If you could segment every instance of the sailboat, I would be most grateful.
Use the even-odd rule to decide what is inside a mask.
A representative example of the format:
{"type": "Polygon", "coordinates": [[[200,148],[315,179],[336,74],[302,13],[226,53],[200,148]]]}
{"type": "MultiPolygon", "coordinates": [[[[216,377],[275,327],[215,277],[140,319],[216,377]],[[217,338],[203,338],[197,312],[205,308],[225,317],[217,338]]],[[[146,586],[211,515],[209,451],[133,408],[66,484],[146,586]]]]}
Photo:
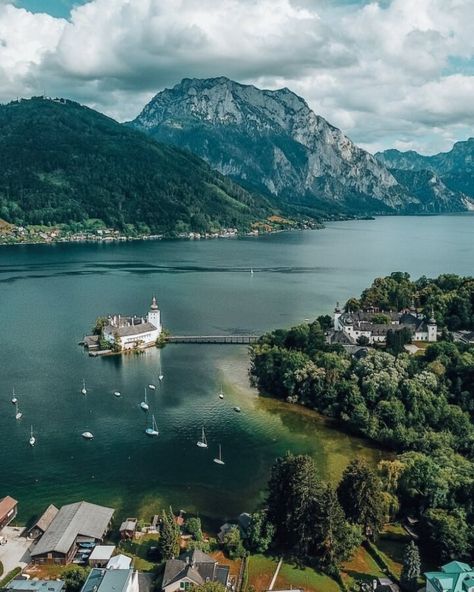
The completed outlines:
{"type": "Polygon", "coordinates": [[[29,442],[29,444],[31,447],[35,446],[36,442],[36,439],[33,432],[33,426],[31,426],[29,442]]]}
{"type": "Polygon", "coordinates": [[[224,465],[225,463],[222,459],[221,444],[219,444],[219,453],[218,457],[213,459],[215,463],[220,465],[224,465]]]}
{"type": "Polygon", "coordinates": [[[224,395],[222,387],[222,384],[220,387],[220,390],[218,395],[220,399],[224,399],[224,395]]]}
{"type": "Polygon", "coordinates": [[[12,398],[11,400],[12,404],[16,404],[18,402],[18,398],[16,396],[14,388],[12,390],[12,398]]]}
{"type": "Polygon", "coordinates": [[[252,267],[250,270],[250,275],[253,276],[254,275],[254,271],[252,267]]]}
{"type": "Polygon", "coordinates": [[[86,383],[85,385],[85,381],[83,378],[83,386],[81,390],[81,392],[84,396],[85,395],[87,394],[86,383]]]}
{"type": "Polygon", "coordinates": [[[161,365],[161,361],[160,359],[159,366],[159,373],[158,378],[160,382],[163,380],[164,376],[162,373],[161,365]]]}
{"type": "Polygon", "coordinates": [[[18,402],[15,403],[16,412],[15,417],[17,420],[21,419],[22,415],[23,415],[21,411],[19,409],[18,402]]]}
{"type": "Polygon", "coordinates": [[[148,386],[148,387],[150,390],[154,390],[156,389],[156,385],[152,383],[151,382],[148,386]]]}
{"type": "Polygon", "coordinates": [[[141,402],[140,405],[141,408],[146,411],[149,409],[149,405],[147,401],[147,390],[145,386],[145,394],[144,401],[141,402]]]}
{"type": "Polygon", "coordinates": [[[114,396],[118,398],[119,397],[121,397],[121,393],[118,391],[114,391],[114,396]]]}
{"type": "Polygon", "coordinates": [[[145,432],[148,436],[152,436],[155,437],[159,435],[159,433],[154,415],[152,415],[152,426],[147,428],[146,428],[145,432]]]}
{"type": "Polygon", "coordinates": [[[197,446],[201,448],[208,448],[208,445],[205,433],[204,427],[202,427],[202,431],[201,438],[197,443],[197,446]]]}
{"type": "Polygon", "coordinates": [[[90,431],[86,431],[82,433],[82,437],[87,440],[91,440],[95,437],[94,436],[90,431]]]}

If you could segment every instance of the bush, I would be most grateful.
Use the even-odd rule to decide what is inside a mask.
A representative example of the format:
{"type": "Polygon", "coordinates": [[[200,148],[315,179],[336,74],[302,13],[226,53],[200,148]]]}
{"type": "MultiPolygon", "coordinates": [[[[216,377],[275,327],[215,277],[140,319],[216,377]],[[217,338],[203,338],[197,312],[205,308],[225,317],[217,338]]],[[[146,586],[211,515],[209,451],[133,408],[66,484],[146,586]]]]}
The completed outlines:
{"type": "MultiPolygon", "coordinates": [[[[6,576],[1,579],[0,582],[0,589],[6,587],[7,584],[18,575],[22,572],[20,567],[17,567],[12,570],[6,574],[6,576]]],[[[2,572],[3,570],[3,564],[2,566],[2,572]]]]}

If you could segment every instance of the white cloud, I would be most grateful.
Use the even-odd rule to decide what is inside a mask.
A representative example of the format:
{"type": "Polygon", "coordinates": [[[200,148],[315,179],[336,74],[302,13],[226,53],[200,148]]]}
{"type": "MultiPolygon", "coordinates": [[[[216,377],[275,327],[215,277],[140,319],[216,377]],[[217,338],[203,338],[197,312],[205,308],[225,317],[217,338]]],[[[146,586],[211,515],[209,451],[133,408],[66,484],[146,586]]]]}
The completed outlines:
{"type": "Polygon", "coordinates": [[[474,3],[470,0],[396,0],[390,2],[340,5],[336,3],[307,0],[116,0],[94,0],[74,8],[68,21],[41,14],[33,14],[0,0],[0,100],[44,91],[76,99],[120,119],[132,118],[155,92],[186,77],[205,77],[225,75],[238,80],[272,88],[287,86],[305,98],[316,111],[349,134],[354,140],[371,150],[395,145],[413,147],[426,151],[447,148],[450,141],[465,137],[474,123],[474,69],[454,73],[451,64],[453,58],[467,65],[472,64],[474,45],[471,24],[474,20],[474,3]]]}

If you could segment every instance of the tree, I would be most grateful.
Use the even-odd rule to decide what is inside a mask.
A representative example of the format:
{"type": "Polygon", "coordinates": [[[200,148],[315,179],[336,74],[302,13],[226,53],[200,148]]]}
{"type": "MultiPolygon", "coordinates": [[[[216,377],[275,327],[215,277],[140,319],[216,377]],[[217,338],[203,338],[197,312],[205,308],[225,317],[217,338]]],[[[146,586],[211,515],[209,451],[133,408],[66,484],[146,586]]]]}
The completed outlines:
{"type": "Polygon", "coordinates": [[[417,589],[418,579],[420,575],[420,564],[421,566],[419,550],[413,540],[404,548],[402,571],[401,570],[400,582],[403,587],[411,592],[415,592],[417,589]]]}
{"type": "Polygon", "coordinates": [[[331,486],[327,484],[321,493],[315,506],[315,513],[313,517],[314,533],[313,553],[316,557],[321,568],[329,574],[336,574],[341,563],[348,560],[354,551],[362,543],[362,536],[359,526],[348,524],[336,493],[331,486]]]}
{"type": "Polygon", "coordinates": [[[93,329],[93,334],[96,335],[102,335],[104,327],[106,326],[108,322],[106,317],[97,317],[95,325],[93,329]]]}
{"type": "Polygon", "coordinates": [[[245,554],[245,549],[241,539],[240,530],[238,526],[234,526],[224,535],[223,542],[223,547],[225,551],[231,559],[237,559],[243,557],[245,554]]]}
{"type": "Polygon", "coordinates": [[[115,332],[114,335],[114,341],[112,346],[112,350],[115,352],[121,352],[122,350],[122,345],[121,340],[117,332],[115,332]]]}
{"type": "Polygon", "coordinates": [[[85,568],[79,566],[75,566],[65,570],[62,574],[61,577],[65,584],[66,592],[79,592],[83,586],[87,577],[89,570],[85,568]]]}
{"type": "Polygon", "coordinates": [[[442,561],[448,561],[452,559],[459,559],[467,556],[471,548],[469,537],[470,537],[470,528],[467,522],[465,513],[461,508],[451,511],[440,509],[431,509],[426,512],[424,519],[424,529],[433,547],[442,561]]]}
{"type": "Polygon", "coordinates": [[[247,530],[246,545],[251,551],[258,553],[265,553],[268,549],[273,541],[273,538],[275,534],[275,528],[271,522],[269,522],[267,515],[267,511],[262,510],[256,512],[251,515],[251,520],[247,530]]]}
{"type": "Polygon", "coordinates": [[[346,467],[337,490],[339,500],[347,518],[352,524],[358,524],[362,526],[366,537],[374,537],[381,531],[384,521],[384,511],[385,505],[380,482],[376,474],[361,460],[355,459],[346,467]]]}
{"type": "Polygon", "coordinates": [[[163,509],[162,516],[160,535],[157,546],[163,560],[171,559],[175,557],[179,554],[180,546],[179,542],[180,540],[180,534],[179,527],[176,523],[171,507],[168,513],[163,509]]]}
{"type": "Polygon", "coordinates": [[[357,338],[357,344],[360,346],[367,346],[370,344],[370,340],[369,339],[366,335],[362,335],[357,338]]]}
{"type": "Polygon", "coordinates": [[[196,517],[191,517],[186,521],[185,526],[187,532],[193,536],[196,541],[202,541],[203,537],[200,518],[196,517]]]}
{"type": "Polygon", "coordinates": [[[307,557],[313,539],[312,524],[309,518],[313,513],[315,501],[321,490],[321,483],[316,470],[313,459],[307,455],[293,455],[289,453],[284,457],[278,458],[272,468],[271,475],[268,486],[269,491],[268,500],[268,518],[275,527],[275,540],[283,548],[291,551],[301,558],[307,557]]]}

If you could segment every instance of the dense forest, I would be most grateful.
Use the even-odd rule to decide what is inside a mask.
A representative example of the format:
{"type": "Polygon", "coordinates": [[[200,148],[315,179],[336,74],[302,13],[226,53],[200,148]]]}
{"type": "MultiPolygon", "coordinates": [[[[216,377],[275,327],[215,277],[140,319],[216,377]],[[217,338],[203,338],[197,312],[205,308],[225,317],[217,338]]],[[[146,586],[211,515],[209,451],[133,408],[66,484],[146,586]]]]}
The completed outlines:
{"type": "MultiPolygon", "coordinates": [[[[414,515],[421,520],[424,535],[444,560],[452,556],[460,558],[472,555],[474,543],[470,527],[474,519],[474,346],[451,342],[448,329],[444,335],[445,339],[430,345],[416,355],[369,348],[365,356],[353,357],[340,345],[328,345],[324,339],[329,317],[321,317],[315,322],[266,334],[251,349],[251,375],[259,391],[310,407],[335,420],[349,430],[366,437],[397,453],[395,460],[383,462],[379,468],[391,516],[414,515]]],[[[434,280],[422,279],[412,283],[406,274],[393,274],[388,278],[377,280],[362,295],[358,303],[389,309],[410,305],[414,298],[419,306],[433,307],[439,320],[447,329],[451,327],[462,328],[472,323],[473,279],[453,276],[441,276],[434,280]]],[[[347,306],[355,306],[352,299],[347,306]]]]}
{"type": "Polygon", "coordinates": [[[129,225],[141,232],[178,231],[204,231],[226,227],[248,228],[253,221],[267,217],[270,209],[264,199],[249,192],[213,170],[199,158],[178,149],[158,143],[140,132],[124,126],[101,114],[71,101],[34,98],[0,106],[0,219],[19,225],[47,225],[80,222],[90,219],[100,219],[108,226],[125,231],[129,225]]]}

